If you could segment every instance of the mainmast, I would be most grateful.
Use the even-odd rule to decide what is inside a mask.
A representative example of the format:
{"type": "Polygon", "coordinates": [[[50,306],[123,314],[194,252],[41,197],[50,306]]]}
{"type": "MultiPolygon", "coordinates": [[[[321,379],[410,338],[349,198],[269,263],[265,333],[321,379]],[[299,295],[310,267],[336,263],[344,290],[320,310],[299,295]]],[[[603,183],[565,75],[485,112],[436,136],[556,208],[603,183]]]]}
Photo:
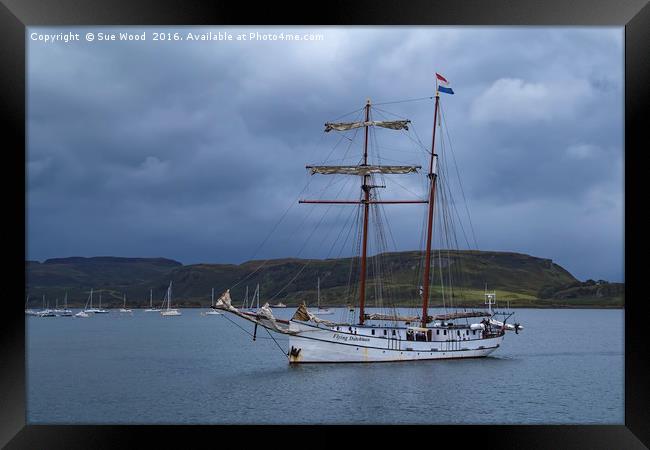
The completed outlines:
{"type": "Polygon", "coordinates": [[[427,238],[423,286],[422,297],[422,314],[421,324],[424,328],[428,322],[428,305],[430,285],[431,253],[432,230],[434,207],[435,207],[434,200],[437,176],[437,156],[435,153],[435,143],[437,116],[439,103],[439,93],[436,85],[436,91],[432,139],[432,145],[430,163],[428,176],[430,181],[430,186],[428,212],[428,217],[427,238]]]}

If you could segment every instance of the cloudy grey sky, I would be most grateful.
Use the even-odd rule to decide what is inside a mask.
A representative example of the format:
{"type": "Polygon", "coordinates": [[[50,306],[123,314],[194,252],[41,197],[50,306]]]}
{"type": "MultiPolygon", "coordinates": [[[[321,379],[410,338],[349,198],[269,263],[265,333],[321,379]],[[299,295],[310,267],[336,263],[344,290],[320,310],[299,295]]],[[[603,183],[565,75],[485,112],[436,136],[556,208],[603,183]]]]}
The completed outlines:
{"type": "MultiPolygon", "coordinates": [[[[358,188],[342,182],[327,189],[308,175],[303,165],[341,158],[350,145],[347,162],[355,162],[360,150],[359,134],[352,143],[336,133],[323,133],[323,123],[362,107],[367,98],[378,104],[375,118],[408,117],[414,125],[408,134],[430,144],[433,101],[384,103],[433,96],[435,71],[447,77],[456,94],[441,97],[449,138],[444,134],[445,156],[456,160],[479,249],[514,251],[552,259],[581,279],[624,280],[623,251],[624,198],[623,181],[623,28],[470,27],[175,28],[29,28],[28,33],[27,253],[30,259],[72,256],[164,256],[186,263],[208,262],[233,263],[270,257],[333,257],[347,253],[331,245],[351,216],[351,207],[296,205],[297,197],[358,196],[358,188]],[[187,41],[187,32],[240,34],[281,32],[322,34],[319,41],[187,41]],[[146,33],[146,41],[85,41],[86,32],[122,32],[146,33]],[[37,36],[79,32],[80,41],[46,43],[37,36]],[[153,41],[153,32],[179,33],[183,41],[153,41]],[[283,216],[272,236],[263,241],[283,216]]],[[[418,249],[424,207],[409,205],[386,208],[397,250],[418,249]]],[[[385,162],[426,162],[411,140],[392,130],[375,130],[373,138],[385,162]]],[[[423,192],[421,179],[399,174],[384,198],[410,198],[423,192]]],[[[456,209],[464,213],[463,196],[455,190],[456,209]]]]}

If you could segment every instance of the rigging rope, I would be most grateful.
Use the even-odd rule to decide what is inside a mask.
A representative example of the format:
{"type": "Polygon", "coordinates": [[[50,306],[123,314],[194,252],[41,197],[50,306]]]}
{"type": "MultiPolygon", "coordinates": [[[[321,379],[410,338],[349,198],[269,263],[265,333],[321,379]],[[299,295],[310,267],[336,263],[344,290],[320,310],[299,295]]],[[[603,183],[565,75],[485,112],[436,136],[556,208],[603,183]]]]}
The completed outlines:
{"type": "Polygon", "coordinates": [[[266,330],[267,333],[276,344],[280,350],[283,355],[289,359],[289,355],[288,352],[285,353],[281,346],[271,334],[267,328],[266,327],[262,327],[266,330]]]}
{"type": "MultiPolygon", "coordinates": [[[[254,335],[244,328],[228,317],[227,316],[226,314],[222,314],[221,317],[226,319],[233,324],[239,328],[247,334],[252,337],[254,335]]],[[[259,337],[259,339],[269,339],[264,337],[263,337],[259,337]]],[[[264,328],[266,329],[267,328],[263,327],[264,328]]]]}
{"type": "Polygon", "coordinates": [[[457,177],[459,181],[459,185],[463,199],[465,209],[468,219],[474,242],[475,247],[478,251],[478,245],[475,234],[474,229],[472,222],[463,187],[459,170],[456,160],[451,139],[445,117],[444,110],[441,105],[441,112],[442,120],[449,143],[450,151],[452,156],[457,177]]]}
{"type": "Polygon", "coordinates": [[[424,97],[412,99],[399,100],[395,101],[382,102],[374,103],[373,106],[379,105],[394,104],[411,102],[427,100],[430,100],[436,98],[433,96],[429,96],[431,97],[424,97]]]}

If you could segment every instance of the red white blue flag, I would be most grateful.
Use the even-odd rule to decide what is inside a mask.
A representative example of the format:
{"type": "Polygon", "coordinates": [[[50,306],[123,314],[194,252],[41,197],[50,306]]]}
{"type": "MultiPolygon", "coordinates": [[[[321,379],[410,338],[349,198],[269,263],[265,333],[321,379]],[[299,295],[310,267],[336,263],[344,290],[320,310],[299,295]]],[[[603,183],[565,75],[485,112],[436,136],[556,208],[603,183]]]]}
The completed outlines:
{"type": "Polygon", "coordinates": [[[436,77],[438,81],[438,92],[441,92],[449,94],[454,94],[453,90],[449,87],[449,83],[447,79],[441,75],[437,73],[436,72],[436,77]]]}

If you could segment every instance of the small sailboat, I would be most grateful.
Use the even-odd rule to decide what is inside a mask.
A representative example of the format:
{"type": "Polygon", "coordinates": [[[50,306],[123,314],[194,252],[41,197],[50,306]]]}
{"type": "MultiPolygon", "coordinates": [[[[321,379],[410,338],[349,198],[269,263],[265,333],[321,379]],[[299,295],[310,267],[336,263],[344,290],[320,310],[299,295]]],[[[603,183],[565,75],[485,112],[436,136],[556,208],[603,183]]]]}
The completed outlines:
{"type": "Polygon", "coordinates": [[[109,313],[109,311],[101,308],[101,304],[102,294],[100,291],[99,302],[99,308],[94,311],[97,314],[102,314],[109,313]]]}
{"type": "Polygon", "coordinates": [[[163,307],[166,301],[167,307],[167,308],[162,310],[161,313],[160,311],[161,316],[180,316],[181,312],[176,309],[171,308],[171,299],[172,283],[170,280],[170,284],[167,290],[167,292],[163,305],[163,307]]]}
{"type": "Polygon", "coordinates": [[[101,309],[101,293],[100,291],[99,308],[93,308],[93,290],[91,287],[90,300],[89,298],[90,303],[89,308],[85,309],[85,312],[91,314],[95,314],[108,313],[108,311],[106,310],[101,309]]]}
{"type": "Polygon", "coordinates": [[[40,311],[35,314],[39,317],[56,317],[56,316],[53,311],[49,309],[49,301],[46,307],[45,295],[43,295],[43,310],[40,311]]]}
{"type": "Polygon", "coordinates": [[[320,315],[330,315],[334,313],[333,311],[327,308],[321,308],[320,305],[320,279],[318,276],[317,281],[317,307],[314,311],[314,309],[309,309],[310,313],[320,315]]]}
{"type": "Polygon", "coordinates": [[[73,312],[69,309],[68,310],[67,301],[67,292],[65,293],[64,302],[64,308],[59,310],[58,305],[58,298],[57,301],[57,306],[55,310],[55,314],[58,316],[63,317],[71,317],[73,316],[73,312]]]}
{"type": "Polygon", "coordinates": [[[211,310],[206,312],[205,315],[222,315],[223,313],[215,309],[214,308],[214,288],[212,288],[211,295],[211,310]]]}
{"type": "Polygon", "coordinates": [[[242,305],[241,309],[245,311],[248,307],[248,301],[249,291],[248,286],[246,286],[245,295],[242,305]]]}
{"type": "Polygon", "coordinates": [[[74,313],[74,317],[84,318],[88,318],[92,314],[91,309],[92,311],[92,298],[93,290],[91,287],[91,291],[88,299],[87,300],[85,306],[84,304],[84,309],[75,314],[74,313]],[[90,309],[89,306],[89,302],[90,304],[90,309]]]}
{"type": "Polygon", "coordinates": [[[247,286],[246,292],[246,296],[244,302],[244,309],[253,312],[259,309],[260,308],[259,303],[259,284],[257,284],[256,289],[250,299],[250,304],[248,304],[248,288],[247,286]],[[255,308],[255,302],[257,302],[255,308]]]}
{"type": "Polygon", "coordinates": [[[126,296],[124,293],[123,300],[123,307],[119,309],[119,312],[122,313],[127,313],[131,314],[132,312],[132,310],[126,308],[126,296]]]}
{"type": "Polygon", "coordinates": [[[29,293],[28,295],[25,304],[25,314],[31,316],[36,316],[38,312],[38,311],[31,309],[27,309],[27,307],[29,300],[29,293]]]}
{"type": "Polygon", "coordinates": [[[144,310],[144,312],[160,312],[161,310],[153,307],[153,299],[152,288],[150,291],[150,307],[144,310]]]}

